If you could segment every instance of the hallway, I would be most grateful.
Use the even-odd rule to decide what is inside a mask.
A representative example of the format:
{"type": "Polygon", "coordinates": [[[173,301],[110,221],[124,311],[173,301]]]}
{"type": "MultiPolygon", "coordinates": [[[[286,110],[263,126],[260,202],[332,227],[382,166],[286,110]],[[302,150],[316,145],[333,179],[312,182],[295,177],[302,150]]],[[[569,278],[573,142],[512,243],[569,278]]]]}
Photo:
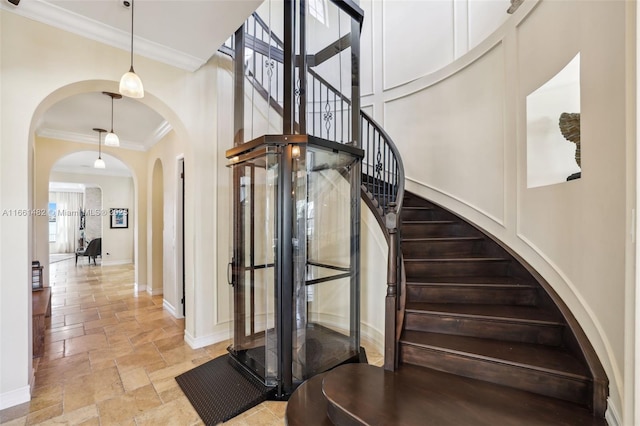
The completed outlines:
{"type": "MultiPolygon", "coordinates": [[[[183,341],[184,319],[176,319],[164,310],[162,296],[152,297],[145,292],[134,293],[134,265],[96,266],[79,261],[76,268],[73,258],[50,264],[52,295],[52,316],[47,321],[45,355],[40,359],[33,359],[36,370],[36,384],[31,401],[0,412],[0,423],[4,425],[65,424],[76,425],[192,425],[203,424],[173,377],[225,353],[229,341],[194,350],[183,341]]],[[[231,420],[226,424],[245,425],[255,424],[270,425],[282,425],[286,403],[268,401],[231,420]]]]}

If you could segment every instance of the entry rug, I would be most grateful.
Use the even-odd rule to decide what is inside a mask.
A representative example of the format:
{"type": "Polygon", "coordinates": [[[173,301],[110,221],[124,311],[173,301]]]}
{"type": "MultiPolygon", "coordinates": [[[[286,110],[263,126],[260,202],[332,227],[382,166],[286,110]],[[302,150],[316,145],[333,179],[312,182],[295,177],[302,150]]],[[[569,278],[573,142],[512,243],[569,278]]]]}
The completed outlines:
{"type": "Polygon", "coordinates": [[[214,425],[228,420],[261,403],[266,400],[273,389],[265,386],[256,378],[245,372],[239,370],[243,367],[236,365],[229,355],[223,355],[182,374],[176,377],[177,382],[200,417],[206,425],[214,425]]]}

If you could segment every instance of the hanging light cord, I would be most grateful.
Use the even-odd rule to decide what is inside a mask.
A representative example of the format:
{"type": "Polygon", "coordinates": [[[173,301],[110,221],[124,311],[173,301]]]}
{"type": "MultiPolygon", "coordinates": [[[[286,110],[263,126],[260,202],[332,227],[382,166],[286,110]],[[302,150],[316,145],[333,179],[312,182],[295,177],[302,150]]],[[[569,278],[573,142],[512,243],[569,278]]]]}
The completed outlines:
{"type": "Polygon", "coordinates": [[[134,28],[134,0],[131,0],[131,47],[130,51],[131,57],[131,63],[130,72],[133,72],[133,48],[134,28]]]}
{"type": "Polygon", "coordinates": [[[114,108],[113,104],[114,100],[114,97],[111,95],[110,94],[111,98],[111,128],[110,133],[114,133],[113,130],[113,124],[114,108]]]}
{"type": "Polygon", "coordinates": [[[101,159],[101,133],[103,133],[99,131],[98,133],[99,137],[99,159],[101,159]]]}

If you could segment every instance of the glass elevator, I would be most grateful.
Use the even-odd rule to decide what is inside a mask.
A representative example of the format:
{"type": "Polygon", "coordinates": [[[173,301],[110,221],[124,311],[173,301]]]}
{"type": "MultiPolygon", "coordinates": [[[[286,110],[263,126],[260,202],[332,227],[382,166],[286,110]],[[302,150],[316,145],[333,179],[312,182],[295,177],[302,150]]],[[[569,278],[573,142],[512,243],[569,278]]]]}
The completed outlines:
{"type": "Polygon", "coordinates": [[[232,176],[233,242],[230,270],[233,309],[231,357],[267,385],[275,388],[277,396],[285,398],[304,380],[346,362],[356,362],[361,359],[359,306],[360,290],[359,262],[361,169],[359,83],[359,39],[363,11],[352,1],[309,2],[305,0],[285,0],[268,4],[268,21],[255,14],[235,35],[234,96],[235,146],[226,152],[232,176]]]}

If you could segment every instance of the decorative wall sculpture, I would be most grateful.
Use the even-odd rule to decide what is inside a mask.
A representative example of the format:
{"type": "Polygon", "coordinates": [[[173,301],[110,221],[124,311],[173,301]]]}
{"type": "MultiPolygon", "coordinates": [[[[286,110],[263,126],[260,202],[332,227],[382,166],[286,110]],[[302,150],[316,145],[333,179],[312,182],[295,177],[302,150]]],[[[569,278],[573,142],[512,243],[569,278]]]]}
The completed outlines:
{"type": "MultiPolygon", "coordinates": [[[[564,138],[571,142],[576,144],[575,160],[579,167],[581,167],[581,156],[580,133],[580,113],[567,113],[565,112],[560,115],[559,122],[560,130],[564,138]]],[[[581,171],[568,176],[567,180],[572,180],[581,177],[581,171]]]]}
{"type": "Polygon", "coordinates": [[[507,13],[511,14],[515,13],[515,12],[523,2],[525,0],[511,0],[511,4],[509,8],[507,9],[507,13]]]}

